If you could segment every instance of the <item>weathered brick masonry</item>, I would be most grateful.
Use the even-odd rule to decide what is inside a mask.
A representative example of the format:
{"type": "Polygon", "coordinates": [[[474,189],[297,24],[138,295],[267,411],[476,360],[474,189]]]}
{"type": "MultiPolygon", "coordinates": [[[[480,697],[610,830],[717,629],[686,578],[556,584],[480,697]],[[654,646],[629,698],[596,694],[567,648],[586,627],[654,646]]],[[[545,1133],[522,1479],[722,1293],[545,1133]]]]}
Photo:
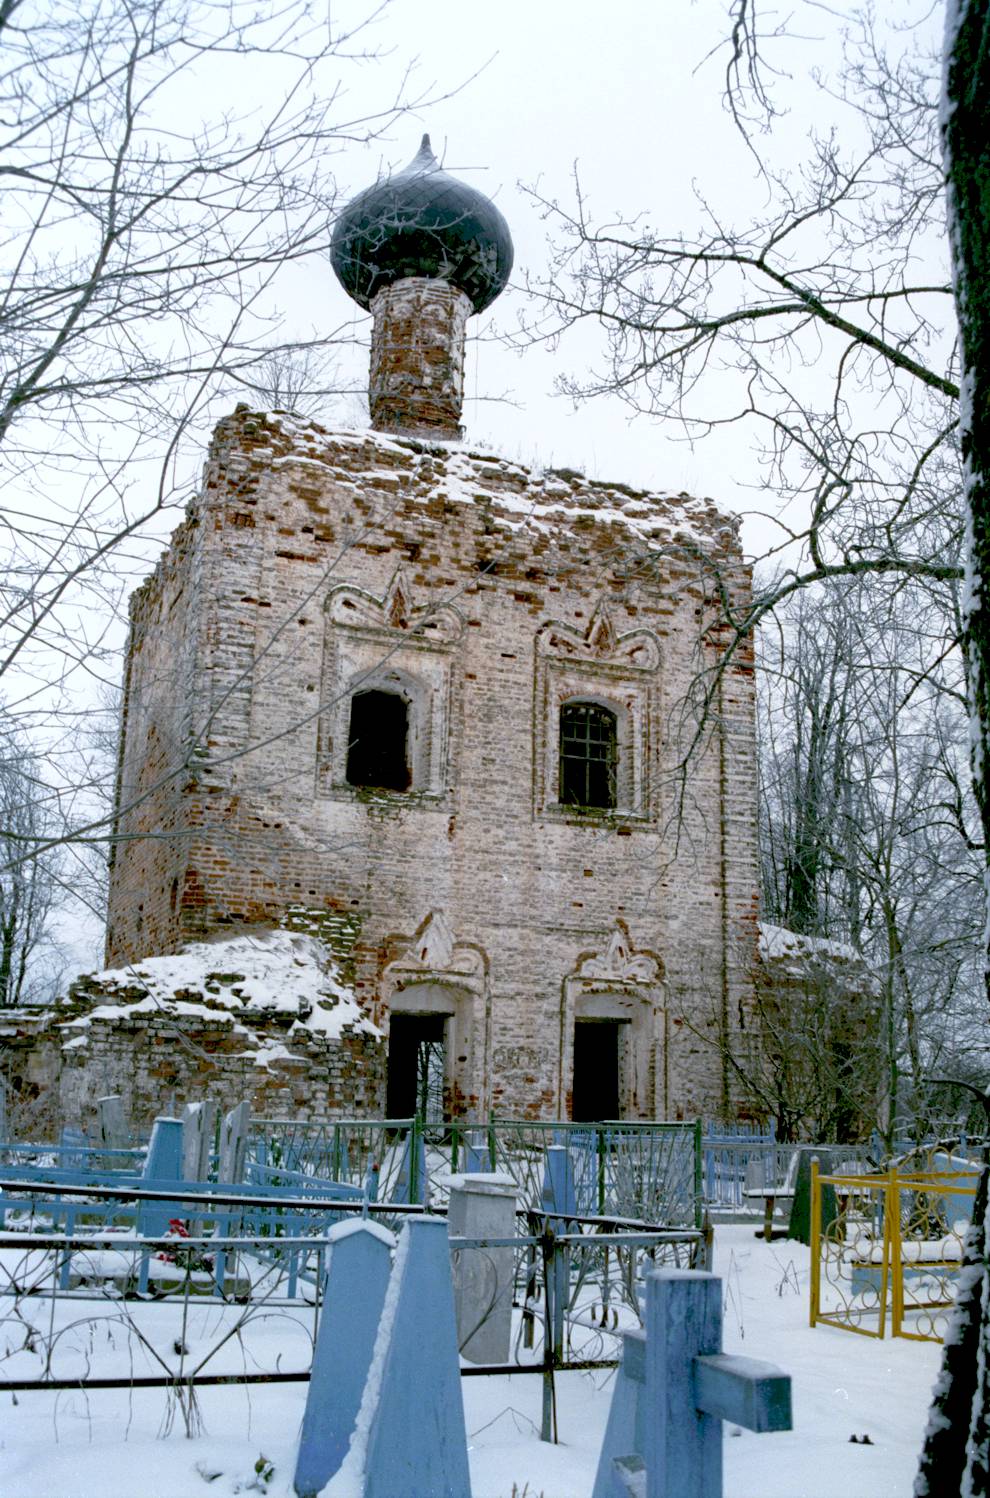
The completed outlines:
{"type": "MultiPolygon", "coordinates": [[[[752,658],[744,646],[724,671],[682,791],[675,767],[695,732],[691,695],[718,660],[715,577],[740,601],[748,585],[733,523],[705,501],[645,494],[564,471],[542,473],[450,444],[323,428],[283,414],[259,415],[241,407],[216,430],[202,489],[154,574],[133,597],[107,957],[114,966],[226,929],[277,924],[291,905],[350,922],[354,989],[369,1016],[387,1031],[393,1011],[445,1017],[447,1106],[457,1112],[557,1116],[569,1111],[575,1022],[619,1020],[620,1107],[628,1117],[672,1116],[717,1110],[728,1092],[714,1030],[746,1013],[755,935],[755,777],[752,658]],[[578,698],[604,703],[618,715],[617,806],[585,811],[559,804],[558,731],[561,703],[578,698]],[[372,687],[400,694],[409,706],[410,789],[385,791],[347,784],[350,698],[372,687]]],[[[384,1107],[380,1066],[369,1108],[384,1107]]]]}
{"type": "Polygon", "coordinates": [[[214,1099],[224,1107],[248,1097],[256,1116],[314,1119],[358,1116],[375,1110],[384,1079],[385,1043],[364,1021],[344,980],[347,959],[334,961],[327,952],[345,934],[332,917],[320,923],[301,912],[289,912],[283,930],[194,944],[177,957],[165,957],[77,979],[52,1010],[7,1010],[0,1014],[0,1077],[9,1087],[7,1097],[14,1133],[31,1138],[52,1137],[64,1123],[98,1133],[98,1098],[116,1093],[133,1125],[146,1127],[157,1114],[181,1107],[185,1100],[214,1099]]]}
{"type": "Polygon", "coordinates": [[[746,643],[731,652],[723,600],[744,609],[749,583],[734,524],[705,501],[643,493],[564,470],[541,472],[459,446],[465,323],[492,303],[512,271],[511,234],[495,204],[442,170],[426,138],[410,166],[358,195],[336,221],[330,260],[345,291],[374,316],[369,396],[375,433],[333,432],[278,412],[262,415],[240,406],[216,431],[201,491],[155,572],[132,599],[107,946],[115,968],[204,938],[289,925],[318,936],[335,957],[354,1020],[333,1039],[269,1014],[245,1016],[252,1043],[213,1014],[215,981],[203,988],[205,1014],[175,993],[167,1020],[118,996],[58,1049],[62,1092],[71,1111],[88,1095],[125,1085],[135,1113],[146,1115],[175,1095],[251,1090],[257,1111],[406,1113],[441,1088],[448,1116],[671,1117],[733,1109],[730,1045],[749,1012],[756,932],[754,665],[746,643]]]}

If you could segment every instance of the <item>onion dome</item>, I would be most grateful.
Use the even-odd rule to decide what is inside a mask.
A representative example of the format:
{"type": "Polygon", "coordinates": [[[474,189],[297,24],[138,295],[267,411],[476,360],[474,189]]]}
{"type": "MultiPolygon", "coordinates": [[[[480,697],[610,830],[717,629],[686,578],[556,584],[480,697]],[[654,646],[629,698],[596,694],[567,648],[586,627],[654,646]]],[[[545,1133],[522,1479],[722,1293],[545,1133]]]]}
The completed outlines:
{"type": "Polygon", "coordinates": [[[337,220],[331,244],[331,264],[343,287],[358,304],[367,310],[379,291],[401,279],[417,277],[445,280],[468,296],[476,314],[490,305],[505,287],[513,264],[513,249],[507,222],[493,203],[479,191],[442,171],[432,151],[429,136],[424,134],[419,152],[404,170],[382,180],[353,199],[337,220]]]}

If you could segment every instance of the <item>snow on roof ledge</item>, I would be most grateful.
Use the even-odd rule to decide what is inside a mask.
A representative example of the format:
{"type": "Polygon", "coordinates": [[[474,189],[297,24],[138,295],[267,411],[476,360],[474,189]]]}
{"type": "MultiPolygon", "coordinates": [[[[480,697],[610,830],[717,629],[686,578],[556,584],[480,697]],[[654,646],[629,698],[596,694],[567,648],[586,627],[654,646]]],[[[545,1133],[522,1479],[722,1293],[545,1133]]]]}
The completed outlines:
{"type": "Polygon", "coordinates": [[[849,944],[824,938],[807,936],[775,925],[760,922],[759,951],[764,960],[800,956],[838,959],[844,961],[862,962],[864,958],[849,944]]]}
{"type": "Polygon", "coordinates": [[[759,923],[759,955],[762,961],[799,976],[813,968],[844,969],[846,982],[850,981],[864,991],[873,989],[877,983],[866,958],[849,944],[825,938],[808,936],[769,923],[759,923]]]}
{"type": "MultiPolygon", "coordinates": [[[[407,461],[427,449],[439,460],[428,486],[430,494],[442,494],[451,502],[471,505],[481,497],[513,525],[543,528],[548,524],[569,523],[579,516],[626,528],[651,550],[679,541],[706,550],[714,543],[734,549],[738,543],[739,516],[719,510],[713,499],[643,489],[565,469],[542,468],[478,449],[476,444],[382,433],[374,430],[322,426],[317,420],[282,411],[252,412],[238,407],[233,418],[261,423],[274,437],[290,444],[287,451],[253,447],[252,456],[268,460],[272,467],[303,462],[334,470],[333,448],[353,446],[376,450],[407,461]],[[513,483],[489,483],[495,474],[512,476],[513,483]]],[[[394,481],[394,468],[386,468],[383,476],[394,481]]]]}

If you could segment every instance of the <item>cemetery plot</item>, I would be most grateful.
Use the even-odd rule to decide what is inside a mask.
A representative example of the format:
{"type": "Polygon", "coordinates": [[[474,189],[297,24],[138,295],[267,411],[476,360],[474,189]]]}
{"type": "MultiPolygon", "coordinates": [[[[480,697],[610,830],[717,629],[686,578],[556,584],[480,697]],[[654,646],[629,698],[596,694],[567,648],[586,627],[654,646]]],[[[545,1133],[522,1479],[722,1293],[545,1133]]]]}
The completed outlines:
{"type": "MultiPolygon", "coordinates": [[[[11,1247],[12,1235],[4,1235],[0,1242],[0,1336],[4,1349],[3,1384],[8,1390],[81,1390],[154,1387],[160,1391],[162,1425],[166,1430],[178,1419],[189,1436],[198,1430],[197,1388],[211,1384],[250,1381],[266,1382],[284,1372],[306,1378],[320,1306],[317,1288],[299,1282],[292,1287],[287,1263],[266,1262],[250,1244],[235,1240],[226,1251],[237,1263],[227,1282],[236,1286],[237,1295],[199,1295],[195,1268],[168,1265],[165,1280],[152,1275],[144,1292],[138,1290],[140,1260],[148,1254],[156,1266],[175,1240],[161,1240],[115,1248],[82,1246],[83,1240],[68,1239],[61,1252],[29,1238],[23,1248],[11,1247]],[[89,1279],[73,1276],[67,1289],[63,1271],[67,1263],[80,1263],[97,1272],[89,1279]]],[[[202,1239],[185,1249],[193,1257],[206,1252],[202,1239]]]]}
{"type": "MultiPolygon", "coordinates": [[[[81,1357],[81,1349],[95,1345],[126,1357],[129,1374],[119,1382],[156,1383],[170,1391],[220,1379],[307,1378],[308,1357],[267,1367],[251,1347],[259,1323],[286,1316],[313,1336],[320,1317],[329,1231],[344,1218],[372,1214],[393,1229],[423,1208],[409,1203],[373,1203],[345,1184],[304,1179],[236,1186],[145,1177],[127,1185],[121,1172],[109,1186],[84,1171],[82,1182],[53,1166],[32,1183],[22,1171],[3,1182],[2,1209],[7,1219],[0,1237],[0,1307],[11,1339],[3,1389],[99,1387],[114,1376],[81,1357]],[[197,1326],[195,1361],[187,1361],[188,1328],[197,1326]],[[174,1346],[175,1356],[147,1355],[158,1344],[174,1346]],[[223,1308],[211,1322],[206,1305],[223,1308]]],[[[513,1181],[477,1173],[456,1178],[462,1198],[502,1203],[501,1237],[452,1219],[450,1248],[457,1288],[459,1344],[478,1372],[515,1369],[541,1374],[545,1381],[543,1432],[548,1441],[555,1435],[554,1378],[567,1368],[615,1365],[620,1332],[640,1324],[644,1277],[657,1263],[696,1264],[704,1259],[705,1235],[693,1229],[639,1230],[613,1219],[573,1219],[568,1215],[524,1214],[528,1232],[518,1234],[513,1181]],[[504,1336],[492,1337],[504,1317],[504,1336]]],[[[165,1144],[176,1131],[160,1127],[151,1159],[170,1169],[165,1144]]],[[[567,1165],[567,1151],[550,1149],[549,1162],[567,1165]]],[[[561,1179],[570,1191],[572,1173],[565,1167],[561,1179]]],[[[549,1166],[543,1192],[553,1196],[549,1166]]]]}
{"type": "MultiPolygon", "coordinates": [[[[193,1498],[200,1492],[229,1498],[237,1482],[249,1493],[262,1455],[277,1469],[267,1488],[271,1498],[290,1498],[307,1385],[294,1374],[309,1363],[287,1318],[292,1314],[310,1339],[315,1319],[313,1307],[300,1303],[259,1308],[195,1382],[194,1419],[204,1430],[189,1441],[177,1389],[140,1386],[139,1378],[158,1377],[161,1368],[143,1347],[130,1354],[115,1323],[92,1331],[101,1359],[92,1374],[111,1378],[116,1386],[77,1385],[75,1390],[17,1392],[17,1412],[4,1423],[4,1486],[42,1498],[136,1498],[193,1498]],[[252,1384],[209,1382],[212,1367],[215,1378],[254,1378],[252,1384]],[[158,1437],[170,1417],[172,1438],[158,1437]],[[117,1365],[107,1335],[116,1341],[117,1365]]],[[[723,1283],[725,1352],[768,1358],[794,1377],[794,1433],[725,1439],[725,1493],[740,1498],[759,1492],[769,1498],[911,1491],[939,1347],[900,1340],[884,1343],[807,1328],[808,1249],[800,1244],[765,1244],[747,1223],[716,1228],[715,1261],[723,1283]],[[871,1432],[873,1446],[850,1445],[850,1433],[871,1432]]],[[[540,1440],[544,1382],[540,1342],[526,1354],[536,1360],[528,1376],[475,1375],[462,1359],[462,1386],[474,1498],[510,1498],[513,1483],[545,1498],[590,1498],[617,1374],[610,1368],[555,1373],[555,1405],[560,1444],[540,1440]]],[[[125,1308],[74,1297],[65,1310],[75,1318],[127,1310],[162,1359],[178,1367],[172,1340],[181,1332],[181,1300],[130,1300],[125,1308]]],[[[221,1319],[226,1330],[245,1307],[190,1298],[188,1344],[193,1357],[221,1319]]],[[[584,1318],[593,1323],[602,1348],[621,1348],[623,1338],[601,1333],[590,1273],[581,1287],[589,1302],[574,1303],[565,1326],[571,1338],[566,1360],[578,1361],[584,1318]]],[[[43,1333],[51,1303],[39,1297],[32,1317],[43,1333]]],[[[641,1304],[649,1263],[644,1251],[635,1281],[641,1304]]],[[[542,1288],[535,1300],[535,1337],[543,1337],[542,1288]]],[[[521,1306],[513,1309],[512,1347],[520,1340],[521,1306]]],[[[2,1403],[9,1415],[14,1395],[8,1392],[2,1403]]]]}
{"type": "MultiPolygon", "coordinates": [[[[700,1226],[702,1210],[701,1123],[637,1123],[569,1124],[496,1120],[488,1131],[490,1169],[511,1175],[518,1185],[520,1205],[536,1209],[542,1205],[546,1161],[550,1148],[566,1149],[572,1162],[574,1185],[574,1209],[584,1215],[606,1215],[680,1226],[700,1226]]],[[[479,1148],[479,1132],[467,1130],[467,1139],[479,1148]]]]}
{"type": "Polygon", "coordinates": [[[382,1120],[342,1120],[320,1123],[291,1120],[252,1119],[245,1146],[248,1169],[271,1173],[268,1179],[315,1177],[348,1184],[368,1192],[372,1199],[422,1201],[427,1180],[422,1170],[416,1171],[422,1156],[417,1119],[413,1118],[382,1120]]]}
{"type": "MultiPolygon", "coordinates": [[[[294,1485],[298,1498],[315,1498],[320,1491],[358,1493],[364,1498],[443,1493],[452,1498],[471,1498],[465,1425],[458,1384],[457,1332],[444,1221],[434,1217],[407,1222],[388,1273],[388,1245],[378,1230],[362,1225],[332,1230],[328,1304],[317,1343],[294,1485]],[[419,1382],[428,1388],[425,1415],[419,1382]]],[[[790,1379],[773,1366],[722,1354],[721,1282],[708,1272],[651,1271],[646,1284],[645,1331],[629,1333],[598,1468],[594,1498],[623,1493],[651,1498],[722,1498],[721,1419],[732,1419],[760,1432],[790,1429],[790,1379]]]]}
{"type": "Polygon", "coordinates": [[[906,1172],[895,1169],[874,1175],[825,1175],[812,1166],[812,1265],[810,1325],[821,1323],[882,1339],[889,1323],[891,1335],[919,1340],[942,1341],[956,1296],[965,1233],[971,1216],[978,1175],[976,1166],[941,1155],[934,1163],[966,1168],[906,1172]]]}
{"type": "Polygon", "coordinates": [[[288,1121],[252,1120],[247,1158],[278,1172],[292,1170],[363,1186],[374,1173],[379,1200],[401,1200],[446,1205],[448,1176],[464,1172],[496,1172],[510,1176],[516,1184],[519,1206],[537,1209],[541,1204],[548,1149],[564,1147],[572,1158],[577,1207],[585,1215],[626,1216],[668,1225],[700,1226],[702,1210],[701,1124],[671,1122],[582,1124],[494,1119],[481,1123],[457,1121],[429,1125],[415,1118],[316,1124],[288,1121]]]}

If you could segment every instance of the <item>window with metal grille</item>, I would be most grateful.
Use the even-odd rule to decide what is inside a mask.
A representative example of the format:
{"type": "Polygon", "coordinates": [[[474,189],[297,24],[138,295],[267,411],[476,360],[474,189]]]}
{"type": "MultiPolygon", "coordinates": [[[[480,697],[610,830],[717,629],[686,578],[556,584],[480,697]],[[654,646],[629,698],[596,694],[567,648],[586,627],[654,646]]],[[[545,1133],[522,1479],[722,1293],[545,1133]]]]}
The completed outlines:
{"type": "Polygon", "coordinates": [[[596,703],[579,701],[564,704],[560,714],[559,804],[588,808],[611,809],[616,808],[617,718],[613,711],[596,703]]]}
{"type": "Polygon", "coordinates": [[[356,693],[351,701],[346,772],[347,782],[353,786],[402,791],[409,790],[411,780],[407,750],[408,728],[408,703],[396,693],[375,690],[356,693]]]}

